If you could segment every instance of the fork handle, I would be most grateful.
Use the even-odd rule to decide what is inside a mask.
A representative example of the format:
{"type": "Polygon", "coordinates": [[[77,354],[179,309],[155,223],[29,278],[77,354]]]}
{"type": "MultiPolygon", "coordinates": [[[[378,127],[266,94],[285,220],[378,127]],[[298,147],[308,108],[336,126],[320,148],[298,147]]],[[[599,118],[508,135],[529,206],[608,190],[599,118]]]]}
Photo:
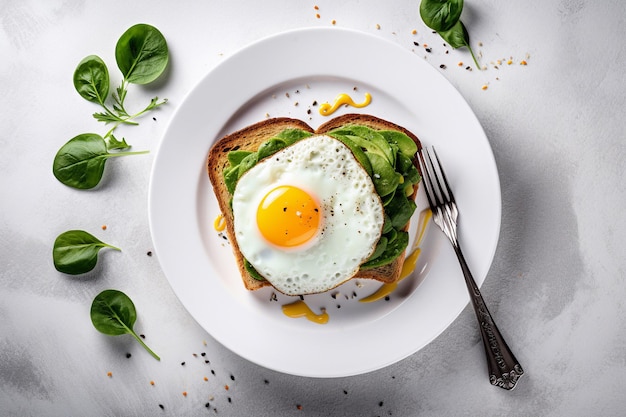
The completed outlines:
{"type": "Polygon", "coordinates": [[[459,246],[453,245],[462,269],[475,313],[479,323],[480,331],[485,350],[489,374],[489,378],[492,385],[495,385],[507,390],[513,389],[524,372],[519,362],[511,351],[493,320],[491,315],[483,299],[480,291],[471,273],[459,246]]]}

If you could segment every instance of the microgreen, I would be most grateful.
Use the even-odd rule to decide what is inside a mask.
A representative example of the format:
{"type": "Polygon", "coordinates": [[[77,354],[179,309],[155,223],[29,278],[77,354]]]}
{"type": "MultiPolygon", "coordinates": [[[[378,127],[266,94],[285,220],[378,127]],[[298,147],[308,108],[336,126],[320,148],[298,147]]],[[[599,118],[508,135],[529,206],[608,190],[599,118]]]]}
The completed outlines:
{"type": "Polygon", "coordinates": [[[95,328],[103,334],[117,336],[115,335],[131,334],[155,359],[160,360],[160,357],[153,352],[142,340],[133,329],[137,316],[136,310],[134,304],[130,298],[122,292],[117,290],[109,289],[98,294],[94,299],[91,306],[90,314],[91,320],[95,328]]]}
{"type": "Polygon", "coordinates": [[[467,47],[477,68],[481,68],[470,45],[469,34],[460,19],[464,3],[463,0],[422,0],[420,4],[420,15],[426,26],[434,30],[453,48],[467,47]]]}

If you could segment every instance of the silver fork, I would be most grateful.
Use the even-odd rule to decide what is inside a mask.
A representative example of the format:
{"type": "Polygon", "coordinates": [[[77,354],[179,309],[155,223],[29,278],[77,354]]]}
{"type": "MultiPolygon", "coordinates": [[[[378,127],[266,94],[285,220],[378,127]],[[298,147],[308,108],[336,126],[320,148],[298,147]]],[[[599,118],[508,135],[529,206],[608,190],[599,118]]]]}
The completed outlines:
{"type": "Polygon", "coordinates": [[[433,220],[450,240],[460,263],[478,322],[485,350],[490,380],[492,384],[508,390],[513,389],[524,372],[521,366],[506,343],[490,314],[462,253],[457,236],[457,227],[458,209],[452,192],[436,152],[433,146],[434,162],[427,149],[423,148],[419,153],[419,158],[423,179],[424,188],[432,213],[433,220]]]}

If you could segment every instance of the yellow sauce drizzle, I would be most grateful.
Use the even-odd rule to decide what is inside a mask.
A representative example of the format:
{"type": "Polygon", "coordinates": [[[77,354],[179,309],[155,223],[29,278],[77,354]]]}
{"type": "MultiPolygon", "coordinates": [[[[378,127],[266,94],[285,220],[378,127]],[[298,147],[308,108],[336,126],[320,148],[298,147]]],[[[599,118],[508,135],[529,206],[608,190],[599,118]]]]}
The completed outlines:
{"type": "Polygon", "coordinates": [[[329,321],[329,316],[323,308],[321,314],[315,314],[310,308],[304,301],[299,300],[293,303],[282,306],[282,310],[284,314],[291,318],[297,318],[304,317],[310,321],[319,324],[325,324],[329,321]]]}
{"type": "Polygon", "coordinates": [[[214,223],[214,228],[217,232],[221,232],[225,230],[226,224],[224,216],[221,213],[215,218],[214,223]]]}
{"type": "Polygon", "coordinates": [[[377,291],[370,295],[359,300],[359,302],[373,302],[385,297],[393,291],[397,286],[399,282],[394,282],[392,283],[384,284],[379,287],[377,291]]]}
{"type": "Polygon", "coordinates": [[[359,300],[361,302],[373,302],[383,298],[390,294],[397,287],[398,282],[410,275],[414,270],[421,251],[419,247],[424,235],[426,226],[433,215],[430,209],[425,209],[420,214],[418,222],[418,227],[416,239],[411,250],[411,254],[405,258],[398,281],[391,283],[381,285],[376,292],[359,300]]]}
{"type": "Polygon", "coordinates": [[[324,116],[328,116],[334,113],[337,109],[343,105],[349,105],[358,108],[362,108],[370,104],[372,99],[371,94],[365,92],[365,101],[361,103],[355,103],[351,97],[348,94],[342,93],[335,98],[334,104],[325,103],[321,104],[319,108],[319,113],[324,116]]]}

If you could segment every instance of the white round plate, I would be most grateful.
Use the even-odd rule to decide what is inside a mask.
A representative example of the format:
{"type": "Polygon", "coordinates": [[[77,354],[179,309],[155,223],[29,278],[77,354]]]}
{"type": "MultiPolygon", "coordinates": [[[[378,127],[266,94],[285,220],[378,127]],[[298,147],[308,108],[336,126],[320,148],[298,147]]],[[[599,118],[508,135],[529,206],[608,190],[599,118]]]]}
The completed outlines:
{"type": "MultiPolygon", "coordinates": [[[[331,318],[323,325],[284,316],[281,306],[294,300],[266,288],[249,293],[243,286],[228,242],[214,230],[213,223],[219,211],[206,171],[206,156],[211,146],[223,135],[269,117],[287,116],[302,119],[315,128],[330,118],[319,114],[319,103],[332,102],[338,93],[348,93],[359,103],[369,91],[373,102],[363,109],[341,108],[335,115],[351,112],[367,113],[392,121],[414,132],[425,146],[435,145],[455,193],[460,212],[459,239],[478,285],[484,281],[495,252],[500,228],[501,200],[498,175],[492,151],[483,130],[469,106],[441,74],[421,58],[398,45],[372,35],[336,28],[315,28],[287,32],[258,41],[226,59],[206,75],[181,104],[165,134],[156,155],[151,176],[149,199],[150,228],[159,262],[175,293],[196,321],[218,341],[245,359],[276,371],[310,377],[341,377],[369,372],[397,362],[424,347],[449,326],[469,301],[462,274],[451,246],[435,226],[429,226],[419,244],[421,251],[414,274],[405,279],[388,298],[369,303],[358,301],[373,292],[381,285],[367,280],[352,280],[332,292],[305,297],[305,302],[318,314],[324,307],[331,318]]],[[[411,233],[414,241],[420,212],[428,206],[420,193],[411,233]]]]}

